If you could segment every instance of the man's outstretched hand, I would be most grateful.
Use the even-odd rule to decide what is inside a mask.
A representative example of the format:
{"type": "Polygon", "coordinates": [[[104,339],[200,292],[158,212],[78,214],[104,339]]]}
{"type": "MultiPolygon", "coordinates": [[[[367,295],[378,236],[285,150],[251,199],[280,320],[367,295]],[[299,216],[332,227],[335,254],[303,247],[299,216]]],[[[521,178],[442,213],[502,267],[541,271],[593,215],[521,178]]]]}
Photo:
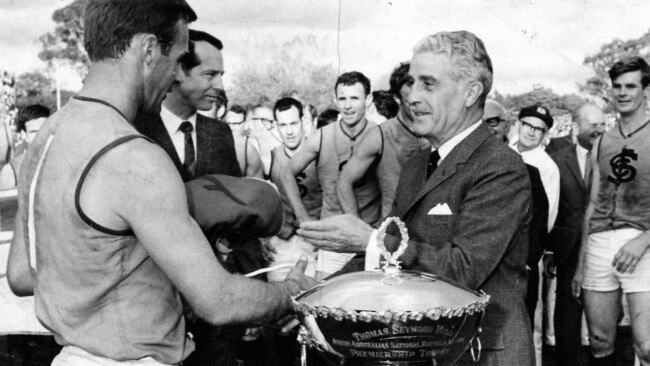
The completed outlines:
{"type": "Polygon", "coordinates": [[[344,252],[351,253],[364,252],[371,236],[373,228],[357,217],[352,215],[347,214],[334,216],[316,221],[302,222],[296,233],[301,236],[318,248],[335,252],[344,252]]]}

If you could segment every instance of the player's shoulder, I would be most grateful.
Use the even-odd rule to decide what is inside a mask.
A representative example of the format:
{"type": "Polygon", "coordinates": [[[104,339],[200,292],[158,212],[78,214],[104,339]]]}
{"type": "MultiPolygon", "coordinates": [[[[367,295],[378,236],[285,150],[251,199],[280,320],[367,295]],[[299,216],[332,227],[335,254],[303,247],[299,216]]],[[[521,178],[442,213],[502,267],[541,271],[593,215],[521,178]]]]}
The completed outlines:
{"type": "Polygon", "coordinates": [[[140,135],[132,138],[116,146],[107,153],[105,158],[101,159],[112,169],[125,173],[125,177],[129,177],[132,179],[143,179],[147,181],[154,182],[160,179],[165,179],[178,174],[176,168],[168,154],[159,146],[147,138],[140,135]]]}

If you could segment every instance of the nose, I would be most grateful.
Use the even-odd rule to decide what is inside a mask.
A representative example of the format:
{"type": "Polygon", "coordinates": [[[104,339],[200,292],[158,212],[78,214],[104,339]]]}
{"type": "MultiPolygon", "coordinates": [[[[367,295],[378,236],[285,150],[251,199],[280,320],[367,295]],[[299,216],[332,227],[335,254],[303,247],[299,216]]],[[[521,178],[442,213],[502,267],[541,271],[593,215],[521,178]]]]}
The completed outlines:
{"type": "Polygon", "coordinates": [[[215,76],[212,81],[212,87],[215,89],[222,89],[224,88],[223,83],[223,77],[220,73],[219,75],[215,76]]]}
{"type": "Polygon", "coordinates": [[[422,91],[422,87],[419,82],[414,82],[412,86],[410,88],[408,95],[406,95],[406,101],[409,106],[416,106],[420,101],[422,91]]]}
{"type": "Polygon", "coordinates": [[[619,94],[619,96],[627,96],[627,95],[629,92],[629,90],[624,86],[623,85],[620,89],[619,94]]]}

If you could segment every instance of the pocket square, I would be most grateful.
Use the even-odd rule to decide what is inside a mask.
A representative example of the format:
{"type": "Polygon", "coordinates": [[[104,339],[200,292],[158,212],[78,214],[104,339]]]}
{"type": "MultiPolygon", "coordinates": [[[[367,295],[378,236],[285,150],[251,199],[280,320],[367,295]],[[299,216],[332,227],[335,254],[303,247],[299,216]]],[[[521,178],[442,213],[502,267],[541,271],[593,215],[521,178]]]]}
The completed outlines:
{"type": "Polygon", "coordinates": [[[430,210],[427,214],[430,215],[451,215],[452,213],[447,203],[441,204],[439,203],[430,210]]]}

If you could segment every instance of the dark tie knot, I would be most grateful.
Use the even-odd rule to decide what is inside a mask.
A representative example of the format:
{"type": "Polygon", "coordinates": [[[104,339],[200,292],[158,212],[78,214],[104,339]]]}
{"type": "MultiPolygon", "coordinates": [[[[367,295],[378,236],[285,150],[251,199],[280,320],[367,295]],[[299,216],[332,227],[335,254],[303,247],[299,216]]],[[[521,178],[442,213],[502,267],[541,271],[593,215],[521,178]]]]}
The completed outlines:
{"type": "Polygon", "coordinates": [[[183,122],[182,122],[179,128],[179,130],[185,134],[191,133],[193,130],[193,126],[190,121],[185,121],[183,122]]]}
{"type": "Polygon", "coordinates": [[[440,155],[438,151],[439,150],[435,150],[430,153],[427,169],[427,178],[434,172],[437,167],[437,165],[440,159],[440,155]]]}

